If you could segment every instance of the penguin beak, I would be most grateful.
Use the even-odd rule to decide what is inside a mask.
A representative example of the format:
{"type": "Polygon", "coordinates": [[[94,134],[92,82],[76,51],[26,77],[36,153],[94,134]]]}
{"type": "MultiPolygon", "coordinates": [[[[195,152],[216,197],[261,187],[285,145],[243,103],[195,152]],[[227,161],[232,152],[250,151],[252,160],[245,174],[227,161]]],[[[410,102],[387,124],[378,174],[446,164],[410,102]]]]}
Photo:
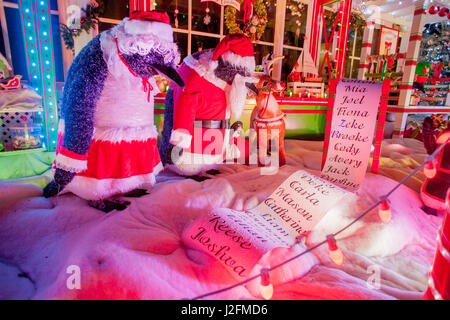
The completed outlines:
{"type": "Polygon", "coordinates": [[[247,82],[246,81],[245,86],[252,91],[257,95],[259,95],[259,92],[257,88],[254,83],[251,83],[247,82]]]}
{"type": "Polygon", "coordinates": [[[156,64],[151,66],[155,69],[160,73],[161,73],[177,84],[178,84],[183,90],[185,85],[183,80],[181,77],[174,68],[168,66],[162,65],[158,65],[156,64]]]}

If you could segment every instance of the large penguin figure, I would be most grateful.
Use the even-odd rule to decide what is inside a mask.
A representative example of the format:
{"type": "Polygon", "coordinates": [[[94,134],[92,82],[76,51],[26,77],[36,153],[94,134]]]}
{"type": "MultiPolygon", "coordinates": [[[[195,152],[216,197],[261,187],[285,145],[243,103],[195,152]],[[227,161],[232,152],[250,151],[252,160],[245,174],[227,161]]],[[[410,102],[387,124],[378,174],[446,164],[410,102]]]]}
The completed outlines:
{"type": "Polygon", "coordinates": [[[135,12],[116,26],[100,34],[84,47],[70,67],[65,84],[61,112],[58,127],[57,155],[53,167],[53,179],[44,190],[44,196],[49,197],[64,192],[71,192],[82,198],[89,200],[91,205],[106,212],[116,209],[124,209],[127,203],[119,200],[115,196],[130,192],[147,184],[151,185],[155,183],[155,177],[163,167],[161,163],[157,147],[157,131],[154,125],[154,95],[158,93],[158,87],[152,76],[163,73],[181,87],[185,87],[183,81],[175,70],[180,61],[179,49],[173,41],[173,33],[167,13],[153,12],[135,12]]]}

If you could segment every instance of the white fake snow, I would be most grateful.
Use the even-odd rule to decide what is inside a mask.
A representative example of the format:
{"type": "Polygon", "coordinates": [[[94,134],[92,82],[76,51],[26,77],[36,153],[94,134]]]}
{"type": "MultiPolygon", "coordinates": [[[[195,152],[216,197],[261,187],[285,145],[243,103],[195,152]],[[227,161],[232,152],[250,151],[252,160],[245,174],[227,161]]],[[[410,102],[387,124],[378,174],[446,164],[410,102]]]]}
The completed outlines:
{"type": "MultiPolygon", "coordinates": [[[[214,208],[229,207],[239,210],[254,207],[267,196],[295,170],[303,169],[319,174],[322,152],[322,142],[286,140],[288,165],[280,169],[277,175],[260,175],[259,169],[238,165],[225,165],[221,167],[222,174],[201,183],[163,173],[149,195],[137,199],[127,198],[133,203],[125,210],[105,214],[88,206],[86,201],[71,194],[45,199],[40,188],[21,184],[0,184],[0,299],[175,299],[190,298],[234,284],[234,280],[219,263],[205,254],[184,247],[180,236],[183,230],[190,222],[214,208]],[[72,265],[80,266],[81,273],[81,290],[67,289],[67,268],[72,265]]],[[[427,273],[432,263],[436,242],[436,236],[442,217],[427,216],[420,208],[422,204],[417,192],[424,178],[420,172],[404,186],[400,187],[390,198],[393,219],[387,225],[381,222],[375,210],[338,236],[338,243],[345,256],[343,265],[337,266],[328,258],[327,247],[323,246],[272,272],[271,277],[274,287],[274,299],[420,299],[427,286],[427,273]],[[373,290],[368,284],[374,268],[381,273],[381,288],[373,290]]],[[[326,235],[337,231],[356,217],[423,161],[426,153],[420,141],[407,139],[383,141],[380,175],[368,173],[358,194],[346,196],[315,228],[307,238],[306,244],[310,246],[325,239],[326,235]]],[[[272,266],[304,250],[305,244],[298,244],[291,249],[277,248],[265,255],[251,274],[255,274],[263,267],[272,266]]],[[[244,286],[213,296],[208,299],[260,299],[258,278],[244,286]]]]}

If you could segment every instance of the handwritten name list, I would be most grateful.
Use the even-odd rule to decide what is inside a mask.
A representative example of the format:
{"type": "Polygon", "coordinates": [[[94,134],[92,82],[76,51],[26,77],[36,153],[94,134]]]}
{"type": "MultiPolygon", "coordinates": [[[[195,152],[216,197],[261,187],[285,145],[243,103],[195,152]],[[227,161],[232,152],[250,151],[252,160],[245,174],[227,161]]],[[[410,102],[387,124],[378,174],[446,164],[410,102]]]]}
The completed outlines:
{"type": "Polygon", "coordinates": [[[328,152],[325,164],[322,170],[321,177],[350,191],[355,191],[359,188],[361,183],[365,176],[370,156],[382,86],[382,83],[378,82],[349,79],[341,79],[337,85],[335,102],[332,119],[328,152]]]}
{"type": "Polygon", "coordinates": [[[188,246],[205,251],[217,259],[238,279],[245,278],[264,254],[276,247],[290,247],[295,244],[297,236],[309,232],[346,193],[346,191],[335,185],[305,171],[300,170],[294,173],[277,188],[271,195],[255,208],[244,212],[224,208],[216,209],[198,219],[185,230],[183,234],[184,243],[188,246]]]}

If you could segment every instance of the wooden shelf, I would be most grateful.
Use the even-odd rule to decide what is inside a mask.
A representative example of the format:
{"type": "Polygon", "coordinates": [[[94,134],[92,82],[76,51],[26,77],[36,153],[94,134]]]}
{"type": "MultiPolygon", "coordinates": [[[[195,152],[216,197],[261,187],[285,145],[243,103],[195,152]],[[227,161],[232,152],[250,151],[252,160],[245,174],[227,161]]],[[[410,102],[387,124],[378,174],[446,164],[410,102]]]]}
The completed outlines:
{"type": "Polygon", "coordinates": [[[33,149],[19,150],[8,151],[4,151],[0,152],[0,157],[12,156],[17,155],[29,153],[33,153],[46,151],[46,148],[37,148],[33,149]]]}

